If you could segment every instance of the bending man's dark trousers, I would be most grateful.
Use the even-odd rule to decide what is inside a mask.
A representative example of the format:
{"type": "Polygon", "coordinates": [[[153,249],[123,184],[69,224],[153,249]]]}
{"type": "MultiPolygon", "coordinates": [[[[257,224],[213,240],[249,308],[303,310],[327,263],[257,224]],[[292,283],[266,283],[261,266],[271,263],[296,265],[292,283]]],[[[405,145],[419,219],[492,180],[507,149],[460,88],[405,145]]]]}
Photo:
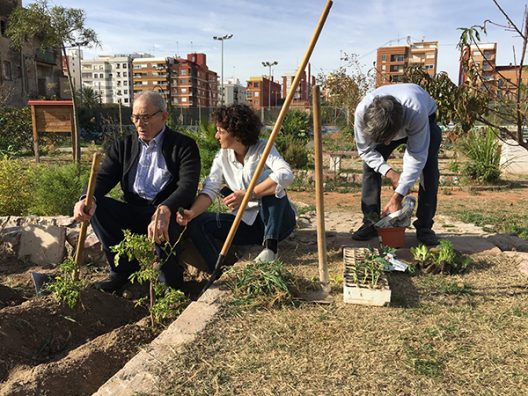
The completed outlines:
{"type": "MultiPolygon", "coordinates": [[[[430,137],[430,142],[427,161],[422,172],[422,178],[419,189],[418,195],[417,220],[414,224],[416,229],[431,229],[433,225],[437,206],[437,197],[439,181],[438,156],[441,140],[441,131],[436,123],[434,114],[429,117],[430,137]]],[[[373,219],[380,215],[381,205],[381,191],[382,175],[363,163],[362,197],[361,202],[361,206],[364,218],[364,223],[368,223],[373,219]]],[[[382,144],[378,144],[375,148],[383,157],[386,161],[396,147],[407,142],[407,137],[390,143],[389,145],[382,144]]]]}
{"type": "MultiPolygon", "coordinates": [[[[139,263],[135,260],[130,261],[125,257],[121,257],[118,266],[114,264],[115,253],[111,252],[110,248],[120,243],[124,237],[123,230],[128,229],[133,233],[146,235],[148,226],[157,207],[147,202],[135,204],[121,202],[108,197],[102,197],[97,200],[96,211],[90,222],[101,243],[109,264],[111,273],[128,276],[139,269],[139,263]]],[[[162,260],[167,260],[162,267],[161,280],[171,287],[180,288],[183,281],[183,268],[178,264],[176,251],[168,257],[160,246],[156,246],[157,255],[162,260]]],[[[170,243],[174,244],[182,229],[175,221],[175,215],[172,215],[169,230],[170,243]]]]}

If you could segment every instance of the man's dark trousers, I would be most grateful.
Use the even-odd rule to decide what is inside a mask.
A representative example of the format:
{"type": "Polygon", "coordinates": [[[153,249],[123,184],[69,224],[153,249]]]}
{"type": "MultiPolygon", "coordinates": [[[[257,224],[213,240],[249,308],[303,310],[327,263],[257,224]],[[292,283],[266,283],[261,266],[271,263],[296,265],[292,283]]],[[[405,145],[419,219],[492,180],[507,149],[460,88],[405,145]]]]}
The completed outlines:
{"type": "MultiPolygon", "coordinates": [[[[123,230],[128,229],[135,234],[146,234],[148,226],[157,207],[139,198],[137,203],[125,203],[105,196],[97,200],[96,212],[92,218],[91,224],[102,245],[105,254],[108,260],[111,274],[116,274],[128,276],[139,269],[139,264],[134,260],[130,261],[125,257],[120,258],[119,265],[114,265],[114,254],[109,248],[120,243],[124,237],[123,230]]],[[[180,288],[183,281],[183,269],[178,263],[176,252],[173,252],[167,259],[162,268],[161,280],[173,288],[180,288]]],[[[171,222],[169,228],[169,234],[171,243],[175,242],[181,231],[181,227],[175,222],[175,215],[171,215],[171,222]]],[[[161,260],[165,259],[166,255],[160,247],[156,246],[157,253],[161,260]]]]}
{"type": "MultiPolygon", "coordinates": [[[[429,117],[430,137],[430,142],[427,160],[422,173],[422,180],[420,184],[418,195],[417,220],[414,224],[416,229],[431,229],[434,223],[433,219],[435,215],[437,206],[437,197],[439,181],[438,156],[441,140],[441,131],[436,123],[434,114],[429,117]]],[[[364,218],[364,223],[368,223],[380,215],[381,205],[381,186],[382,182],[381,175],[363,162],[363,173],[361,206],[364,218]]],[[[383,156],[385,162],[396,147],[407,142],[407,138],[391,142],[389,145],[379,144],[374,148],[383,156]]]]}

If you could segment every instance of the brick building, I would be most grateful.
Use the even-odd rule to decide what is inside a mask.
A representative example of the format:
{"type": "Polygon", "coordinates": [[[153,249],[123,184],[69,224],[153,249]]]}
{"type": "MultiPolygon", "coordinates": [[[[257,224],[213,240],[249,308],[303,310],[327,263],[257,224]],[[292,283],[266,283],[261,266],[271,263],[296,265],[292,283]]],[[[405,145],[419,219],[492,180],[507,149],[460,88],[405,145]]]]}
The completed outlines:
{"type": "Polygon", "coordinates": [[[270,106],[273,107],[277,106],[281,99],[281,85],[273,80],[273,77],[271,80],[266,76],[259,76],[255,77],[251,77],[247,82],[246,93],[247,103],[255,110],[259,110],[264,107],[265,108],[270,106]]]}

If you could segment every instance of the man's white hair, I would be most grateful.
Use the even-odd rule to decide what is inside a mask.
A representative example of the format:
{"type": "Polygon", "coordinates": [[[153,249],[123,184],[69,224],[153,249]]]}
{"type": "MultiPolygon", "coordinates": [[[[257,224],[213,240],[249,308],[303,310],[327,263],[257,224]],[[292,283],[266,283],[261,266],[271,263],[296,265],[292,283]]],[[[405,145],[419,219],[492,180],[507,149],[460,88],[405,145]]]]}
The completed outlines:
{"type": "Polygon", "coordinates": [[[167,110],[167,106],[166,102],[162,96],[158,91],[145,91],[135,97],[134,101],[139,101],[137,100],[145,101],[151,104],[156,107],[160,110],[164,112],[168,111],[167,110]]]}

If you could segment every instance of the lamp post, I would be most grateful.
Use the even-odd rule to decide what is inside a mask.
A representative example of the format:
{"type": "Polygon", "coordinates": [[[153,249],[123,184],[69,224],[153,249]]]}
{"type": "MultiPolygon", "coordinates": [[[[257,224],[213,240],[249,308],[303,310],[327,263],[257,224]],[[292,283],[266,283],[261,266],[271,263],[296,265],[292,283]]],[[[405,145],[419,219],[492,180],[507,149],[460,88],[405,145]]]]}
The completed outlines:
{"type": "Polygon", "coordinates": [[[264,67],[268,67],[269,69],[269,80],[268,87],[269,85],[268,94],[268,109],[272,108],[271,107],[271,70],[272,66],[274,66],[278,64],[278,62],[276,61],[270,62],[266,61],[264,62],[263,60],[262,64],[264,67]]]}
{"type": "Polygon", "coordinates": [[[232,38],[234,34],[225,34],[227,35],[219,36],[213,36],[213,39],[221,41],[221,105],[225,104],[224,103],[224,92],[223,81],[224,75],[223,66],[224,64],[223,59],[223,55],[224,41],[232,38]]]}

